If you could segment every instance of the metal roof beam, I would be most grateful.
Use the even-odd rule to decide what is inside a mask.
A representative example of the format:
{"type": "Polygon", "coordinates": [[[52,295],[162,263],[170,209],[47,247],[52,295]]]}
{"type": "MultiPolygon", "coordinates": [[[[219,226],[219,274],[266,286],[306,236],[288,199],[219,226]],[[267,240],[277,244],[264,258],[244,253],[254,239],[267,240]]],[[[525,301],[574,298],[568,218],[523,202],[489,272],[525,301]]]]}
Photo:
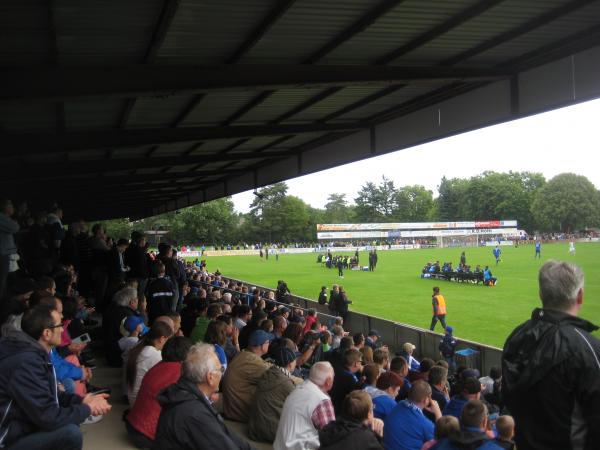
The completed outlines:
{"type": "Polygon", "coordinates": [[[498,69],[460,69],[448,67],[349,66],[267,65],[192,67],[135,65],[126,67],[45,67],[5,69],[0,73],[0,101],[6,102],[41,101],[58,101],[80,98],[134,98],[140,96],[165,96],[179,94],[195,94],[212,91],[267,90],[300,87],[323,87],[357,85],[384,85],[404,83],[424,83],[460,80],[484,80],[491,81],[509,77],[514,74],[498,69]]]}
{"type": "Polygon", "coordinates": [[[0,134],[0,158],[4,157],[25,156],[95,149],[127,147],[135,147],[183,142],[268,136],[361,129],[364,125],[358,123],[350,124],[318,124],[249,126],[209,127],[160,128],[154,129],[117,130],[113,129],[83,131],[79,132],[31,134],[0,134]]]}

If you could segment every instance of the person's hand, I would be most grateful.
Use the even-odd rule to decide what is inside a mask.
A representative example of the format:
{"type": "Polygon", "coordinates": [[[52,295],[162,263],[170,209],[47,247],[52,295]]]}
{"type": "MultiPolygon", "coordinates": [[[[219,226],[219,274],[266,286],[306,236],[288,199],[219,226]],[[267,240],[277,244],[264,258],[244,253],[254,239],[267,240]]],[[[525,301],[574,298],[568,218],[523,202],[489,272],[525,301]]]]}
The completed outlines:
{"type": "Polygon", "coordinates": [[[82,367],[83,375],[83,381],[89,382],[91,380],[92,376],[92,372],[90,368],[86,367],[82,367]]]}
{"type": "Polygon", "coordinates": [[[218,402],[220,396],[219,393],[215,392],[209,396],[209,399],[211,403],[215,403],[218,402]]]}
{"type": "Polygon", "coordinates": [[[142,324],[140,323],[133,332],[130,333],[130,336],[133,337],[138,337],[140,334],[142,330],[142,324]]]}
{"type": "Polygon", "coordinates": [[[73,342],[67,346],[70,352],[74,354],[79,355],[84,348],[86,347],[86,344],[84,343],[73,343],[73,342]]]}
{"type": "Polygon", "coordinates": [[[232,342],[235,346],[238,342],[238,339],[240,330],[235,326],[233,326],[231,338],[232,340],[232,342]]]}
{"type": "Polygon", "coordinates": [[[90,407],[91,411],[91,415],[96,416],[105,414],[109,412],[112,407],[107,401],[106,399],[109,398],[109,394],[99,394],[95,395],[91,394],[87,394],[83,399],[82,403],[90,407]]]}
{"type": "Polygon", "coordinates": [[[375,418],[373,418],[371,422],[371,428],[375,434],[381,437],[383,437],[384,423],[381,419],[375,418]]]}
{"type": "Polygon", "coordinates": [[[429,401],[428,405],[423,408],[425,409],[434,415],[436,420],[440,417],[442,416],[439,406],[438,402],[430,398],[429,401]]]}

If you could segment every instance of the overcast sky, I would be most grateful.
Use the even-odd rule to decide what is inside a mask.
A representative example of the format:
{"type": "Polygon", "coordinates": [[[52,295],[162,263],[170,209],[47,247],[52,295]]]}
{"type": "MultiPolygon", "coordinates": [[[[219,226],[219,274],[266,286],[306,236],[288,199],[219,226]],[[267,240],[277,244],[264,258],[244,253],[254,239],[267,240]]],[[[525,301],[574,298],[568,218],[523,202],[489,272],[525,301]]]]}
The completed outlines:
{"type": "MultiPolygon", "coordinates": [[[[314,207],[323,208],[327,202],[327,196],[332,193],[345,193],[348,201],[352,203],[360,187],[369,181],[379,183],[383,175],[392,180],[397,187],[407,185],[420,184],[433,191],[434,197],[438,195],[437,188],[442,177],[453,178],[468,178],[488,170],[500,172],[517,171],[541,172],[548,180],[559,173],[570,172],[585,176],[600,190],[600,99],[565,108],[482,129],[328,170],[286,181],[289,187],[288,194],[296,196],[314,207]],[[355,180],[351,184],[346,180],[355,180]]],[[[236,211],[247,212],[254,197],[251,190],[232,196],[236,211]]]]}

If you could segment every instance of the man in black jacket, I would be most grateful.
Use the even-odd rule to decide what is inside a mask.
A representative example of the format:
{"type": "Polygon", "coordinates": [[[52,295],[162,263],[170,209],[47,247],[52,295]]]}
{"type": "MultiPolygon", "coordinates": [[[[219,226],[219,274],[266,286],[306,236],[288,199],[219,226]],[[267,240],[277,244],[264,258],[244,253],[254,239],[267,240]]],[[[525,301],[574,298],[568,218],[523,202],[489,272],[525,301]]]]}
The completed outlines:
{"type": "Polygon", "coordinates": [[[221,416],[211,405],[211,397],[218,391],[223,369],[214,350],[214,346],[207,344],[197,344],[192,346],[182,367],[182,376],[178,382],[164,390],[158,397],[162,410],[158,423],[154,449],[167,450],[204,450],[222,449],[227,450],[251,450],[250,445],[238,437],[228,429],[221,416]]]}
{"type": "Polygon", "coordinates": [[[502,362],[502,395],[516,423],[516,443],[519,450],[538,449],[565,449],[569,448],[600,449],[600,341],[591,335],[598,327],[587,321],[577,317],[584,301],[584,276],[582,270],[573,264],[551,260],[544,264],[539,271],[539,293],[543,307],[534,310],[531,319],[515,329],[505,343],[502,362]]]}
{"type": "Polygon", "coordinates": [[[91,415],[103,415],[111,409],[106,401],[107,394],[93,395],[89,394],[84,398],[58,390],[54,369],[48,353],[61,342],[62,320],[60,313],[46,306],[39,305],[25,312],[22,321],[22,331],[12,330],[0,342],[0,447],[13,449],[42,450],[80,450],[82,446],[82,435],[78,425],[91,415]]]}

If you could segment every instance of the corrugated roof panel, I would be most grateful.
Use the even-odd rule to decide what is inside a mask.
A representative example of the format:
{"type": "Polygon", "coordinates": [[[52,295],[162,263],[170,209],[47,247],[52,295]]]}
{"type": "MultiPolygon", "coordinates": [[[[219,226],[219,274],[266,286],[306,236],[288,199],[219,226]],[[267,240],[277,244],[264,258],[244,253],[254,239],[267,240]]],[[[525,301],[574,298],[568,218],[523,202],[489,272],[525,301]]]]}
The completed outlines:
{"type": "Polygon", "coordinates": [[[277,152],[292,149],[298,146],[306,143],[323,136],[328,133],[318,132],[320,133],[305,133],[295,136],[290,139],[285,141],[278,145],[270,148],[263,153],[267,154],[270,152],[277,152]]]}
{"type": "Polygon", "coordinates": [[[64,64],[91,65],[131,64],[141,63],[155,30],[164,2],[160,0],[131,0],[127,1],[95,0],[83,3],[66,0],[58,0],[53,2],[59,57],[59,61],[64,64]]]}
{"type": "Polygon", "coordinates": [[[251,0],[221,0],[217,2],[209,1],[182,0],[164,42],[159,52],[157,62],[165,64],[192,64],[196,65],[211,64],[222,64],[235,52],[245,39],[268,13],[278,0],[271,1],[251,0]]]}
{"type": "Polygon", "coordinates": [[[265,146],[268,146],[281,138],[281,136],[262,136],[258,137],[254,137],[250,139],[246,142],[235,148],[235,152],[243,152],[246,150],[253,150],[261,148],[265,146]]]}
{"type": "Polygon", "coordinates": [[[268,122],[276,119],[291,110],[305,101],[323,91],[323,88],[296,88],[294,89],[282,89],[277,91],[259,105],[258,105],[238,120],[239,124],[246,124],[254,122],[268,122]]]}
{"type": "Polygon", "coordinates": [[[518,56],[535,50],[545,45],[549,42],[554,42],[562,39],[584,30],[590,27],[597,26],[600,21],[600,2],[595,2],[585,7],[580,9],[566,16],[564,16],[544,26],[537,28],[526,34],[501,45],[497,46],[482,54],[470,59],[467,64],[488,65],[513,59],[518,56]]]}
{"type": "Polygon", "coordinates": [[[105,150],[85,150],[83,151],[71,152],[67,154],[68,161],[88,161],[101,159],[105,158],[106,152],[105,150]]]}
{"type": "Polygon", "coordinates": [[[52,43],[50,39],[50,25],[49,4],[48,0],[20,0],[8,2],[0,2],[0,61],[2,66],[52,63],[52,43]]]}
{"type": "Polygon", "coordinates": [[[296,2],[276,23],[269,32],[248,54],[244,59],[243,63],[299,63],[311,54],[316,51],[365,14],[375,3],[370,0],[306,0],[296,2]]]}
{"type": "Polygon", "coordinates": [[[369,63],[409,42],[423,33],[440,24],[474,4],[478,0],[447,0],[435,2],[435,7],[431,5],[425,6],[423,0],[410,0],[400,4],[365,30],[335,49],[320,62],[324,64],[361,64],[369,63]]]}
{"type": "Polygon", "coordinates": [[[183,109],[187,106],[191,99],[189,95],[181,94],[162,97],[138,97],[129,116],[127,127],[154,127],[169,126],[175,119],[183,109]]]}
{"type": "Polygon", "coordinates": [[[407,86],[393,93],[387,95],[356,109],[338,117],[330,122],[335,123],[359,121],[393,107],[398,106],[419,96],[437,89],[441,86],[435,83],[430,85],[417,85],[407,86]]]}
{"type": "Polygon", "coordinates": [[[54,103],[25,103],[0,103],[0,130],[11,132],[25,132],[48,131],[54,130],[58,125],[58,105],[54,103]]]}
{"type": "Polygon", "coordinates": [[[413,63],[436,63],[470,49],[486,41],[518,27],[537,17],[567,2],[563,0],[534,0],[526,2],[515,0],[502,2],[493,8],[443,35],[396,60],[393,64],[400,64],[406,61],[413,63]]]}
{"type": "Polygon", "coordinates": [[[76,129],[112,128],[117,124],[123,107],[123,101],[119,99],[106,99],[102,101],[85,99],[87,100],[72,100],[64,103],[67,129],[76,129]]]}
{"type": "Polygon", "coordinates": [[[205,96],[197,106],[188,116],[181,126],[207,126],[220,124],[255,97],[261,93],[249,92],[237,91],[239,92],[221,92],[211,93],[205,96]]]}
{"type": "Polygon", "coordinates": [[[128,148],[121,148],[115,149],[112,153],[112,159],[116,160],[121,159],[140,158],[144,158],[147,153],[151,147],[147,146],[146,147],[128,148]]]}
{"type": "Polygon", "coordinates": [[[327,115],[335,112],[350,104],[354,103],[358,100],[381,90],[381,87],[367,86],[354,86],[347,87],[305,110],[292,117],[288,122],[297,121],[316,121],[327,115]]]}

